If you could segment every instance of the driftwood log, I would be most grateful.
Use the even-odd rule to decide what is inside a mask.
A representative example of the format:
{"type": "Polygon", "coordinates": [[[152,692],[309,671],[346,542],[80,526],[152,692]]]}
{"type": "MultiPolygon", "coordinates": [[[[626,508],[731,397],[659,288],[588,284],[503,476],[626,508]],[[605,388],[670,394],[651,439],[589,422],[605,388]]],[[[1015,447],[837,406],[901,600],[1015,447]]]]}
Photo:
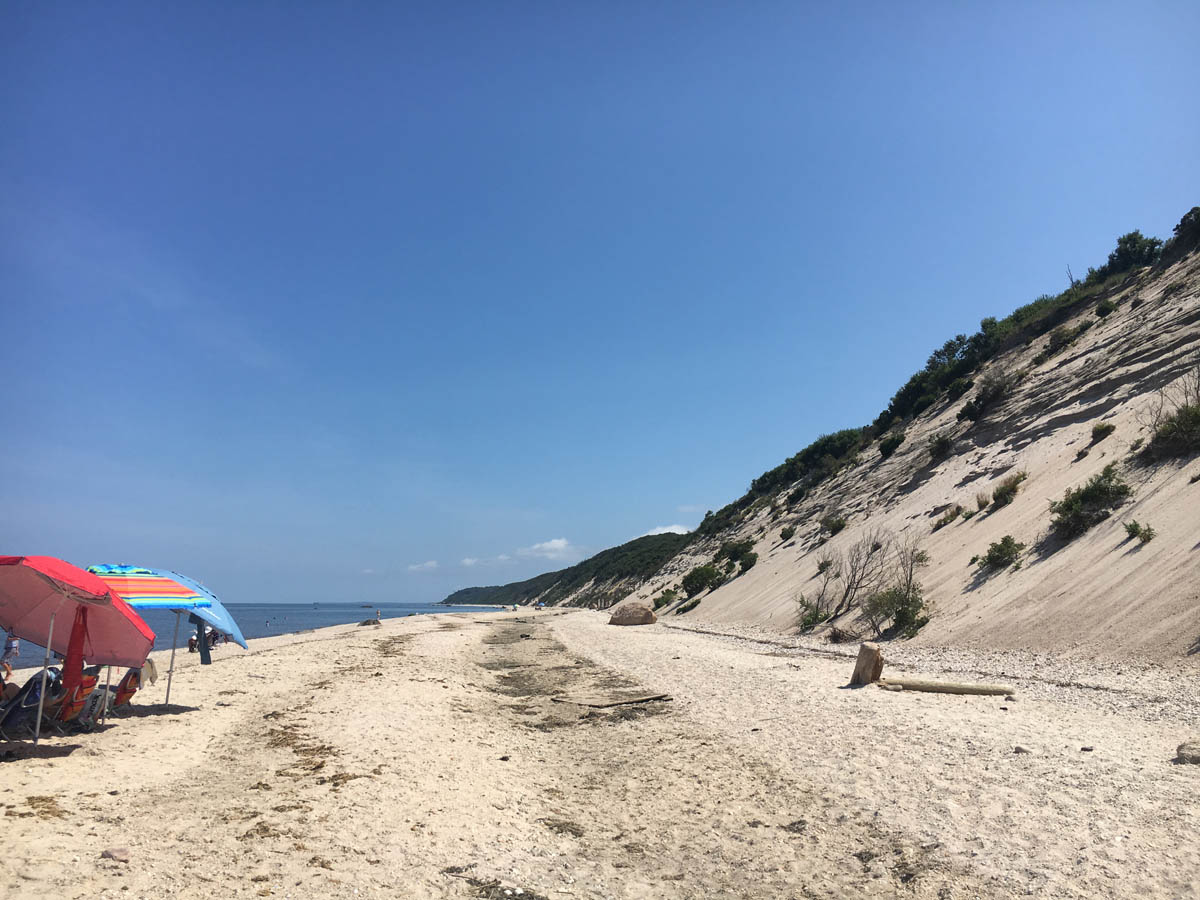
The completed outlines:
{"type": "Polygon", "coordinates": [[[880,687],[892,690],[898,689],[927,692],[980,695],[1013,695],[1017,691],[1012,685],[946,682],[915,678],[891,677],[877,681],[880,687]]]}
{"type": "Polygon", "coordinates": [[[850,683],[852,685],[864,685],[877,682],[882,674],[884,660],[878,644],[871,642],[864,642],[860,648],[850,683]]]}

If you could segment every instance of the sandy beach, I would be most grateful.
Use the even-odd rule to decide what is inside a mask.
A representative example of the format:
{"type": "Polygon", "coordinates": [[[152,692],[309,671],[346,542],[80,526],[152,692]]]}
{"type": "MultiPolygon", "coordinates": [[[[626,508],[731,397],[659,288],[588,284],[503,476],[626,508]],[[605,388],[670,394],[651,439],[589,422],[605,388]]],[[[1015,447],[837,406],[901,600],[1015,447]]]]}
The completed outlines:
{"type": "Polygon", "coordinates": [[[0,858],[0,892],[6,897],[582,897],[1183,897],[1200,895],[1200,767],[1172,765],[1175,745],[1200,731],[1200,688],[1184,671],[1152,664],[1118,666],[1047,655],[888,647],[889,671],[1014,682],[1018,700],[846,689],[854,649],[753,633],[713,634],[670,627],[611,628],[599,612],[421,616],[253,641],[249,652],[225,646],[209,668],[181,653],[169,710],[163,707],[165,677],[137,696],[133,713],[94,733],[3,745],[0,780],[5,852],[0,858]],[[672,698],[603,708],[589,706],[656,694],[672,698]],[[100,858],[111,848],[127,848],[128,862],[100,858]]]}

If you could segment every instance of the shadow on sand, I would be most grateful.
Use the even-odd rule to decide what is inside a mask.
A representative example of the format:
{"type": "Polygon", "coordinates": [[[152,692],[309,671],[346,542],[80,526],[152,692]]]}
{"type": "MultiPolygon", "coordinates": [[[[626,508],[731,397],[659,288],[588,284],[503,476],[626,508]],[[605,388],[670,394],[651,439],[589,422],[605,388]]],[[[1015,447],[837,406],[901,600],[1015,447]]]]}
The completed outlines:
{"type": "Polygon", "coordinates": [[[1037,542],[1032,549],[1032,555],[1035,561],[1043,561],[1066,546],[1070,541],[1063,538],[1053,531],[1047,531],[1037,542]]]}
{"type": "Polygon", "coordinates": [[[199,711],[199,707],[176,704],[160,704],[155,704],[132,706],[127,710],[123,711],[120,717],[110,717],[106,725],[124,718],[141,718],[164,715],[176,715],[191,712],[199,711]]]}
{"type": "Polygon", "coordinates": [[[64,758],[81,748],[82,744],[53,744],[41,743],[34,745],[32,737],[25,741],[0,741],[0,763],[19,760],[64,758]]]}

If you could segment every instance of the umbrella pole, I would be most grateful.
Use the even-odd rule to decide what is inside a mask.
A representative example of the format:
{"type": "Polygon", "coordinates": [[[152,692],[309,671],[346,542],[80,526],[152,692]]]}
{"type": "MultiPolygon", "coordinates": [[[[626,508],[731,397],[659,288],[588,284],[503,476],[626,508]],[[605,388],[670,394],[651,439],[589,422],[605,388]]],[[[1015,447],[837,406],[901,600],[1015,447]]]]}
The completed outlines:
{"type": "Polygon", "coordinates": [[[176,645],[178,637],[179,624],[180,618],[180,612],[176,610],[176,621],[175,625],[168,671],[168,680],[165,703],[169,708],[169,701],[172,679],[173,675],[176,645]]]}
{"type": "Polygon", "coordinates": [[[50,660],[54,625],[57,609],[50,617],[46,649],[43,668],[41,688],[39,695],[38,713],[35,725],[34,743],[37,744],[40,738],[40,727],[43,713],[48,671],[50,660]]]}
{"type": "Polygon", "coordinates": [[[106,667],[106,680],[104,698],[100,713],[100,724],[103,724],[106,718],[107,709],[111,698],[110,690],[112,665],[106,667]]]}

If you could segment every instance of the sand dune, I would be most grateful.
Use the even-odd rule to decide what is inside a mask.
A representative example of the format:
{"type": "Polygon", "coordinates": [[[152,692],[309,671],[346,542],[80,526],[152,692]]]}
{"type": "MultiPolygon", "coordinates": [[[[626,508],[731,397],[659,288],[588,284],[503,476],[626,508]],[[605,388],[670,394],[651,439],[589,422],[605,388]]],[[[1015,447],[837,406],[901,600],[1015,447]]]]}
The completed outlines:
{"type": "MultiPolygon", "coordinates": [[[[963,400],[936,405],[908,425],[906,440],[890,459],[883,460],[875,447],[864,452],[860,461],[818,487],[798,505],[767,504],[735,531],[692,546],[632,596],[649,600],[695,565],[710,561],[721,540],[753,539],[759,564],[708,595],[685,618],[716,623],[751,623],[787,632],[795,623],[797,598],[814,593],[818,555],[842,552],[874,530],[921,538],[932,562],[921,577],[936,614],[916,640],[918,644],[1044,650],[1120,659],[1131,656],[1200,663],[1200,469],[1195,457],[1149,466],[1137,465],[1130,450],[1152,434],[1145,417],[1158,392],[1200,364],[1200,253],[1158,272],[1144,271],[1114,293],[1117,310],[1098,320],[1091,304],[1064,324],[1096,323],[1069,348],[1041,363],[1044,338],[1002,354],[977,374],[1026,372],[1015,392],[997,412],[976,425],[956,421],[963,400]],[[1116,461],[1136,493],[1117,514],[1064,547],[1049,538],[1050,501],[1083,482],[1116,461]],[[1007,534],[1027,546],[1021,567],[984,578],[970,561],[1007,534]],[[1012,504],[974,514],[976,492],[993,490],[1004,476],[1022,471],[1028,474],[1012,504]],[[956,452],[944,462],[930,463],[928,440],[940,432],[954,435],[956,452]],[[820,518],[834,509],[846,516],[850,526],[825,543],[820,532],[820,518]],[[1123,523],[1132,519],[1153,525],[1159,536],[1145,546],[1127,536],[1123,523]],[[956,503],[971,513],[934,532],[933,523],[956,503]],[[1102,421],[1116,426],[1111,436],[1093,444],[1092,425],[1102,421]],[[779,531],[789,525],[796,528],[795,538],[782,542],[779,531]]],[[[851,620],[841,624],[862,630],[865,624],[851,620]]]]}

